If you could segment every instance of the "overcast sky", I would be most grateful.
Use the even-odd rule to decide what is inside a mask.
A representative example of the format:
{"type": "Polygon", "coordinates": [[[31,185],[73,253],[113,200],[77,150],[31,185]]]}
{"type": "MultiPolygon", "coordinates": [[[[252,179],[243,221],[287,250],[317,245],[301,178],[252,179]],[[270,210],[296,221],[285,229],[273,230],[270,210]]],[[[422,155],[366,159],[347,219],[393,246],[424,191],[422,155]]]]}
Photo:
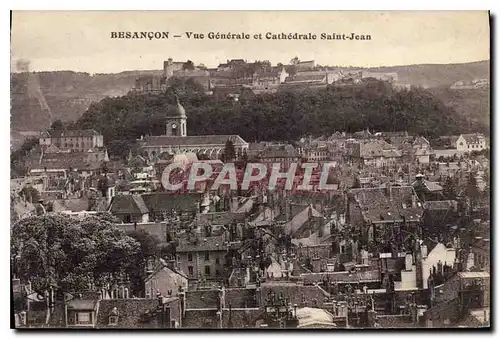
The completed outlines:
{"type": "Polygon", "coordinates": [[[163,69],[163,61],[170,57],[177,61],[193,60],[196,64],[203,63],[209,67],[214,67],[228,59],[241,58],[251,61],[255,59],[286,63],[296,55],[301,60],[315,60],[317,64],[348,66],[382,66],[430,63],[457,63],[488,60],[490,52],[489,20],[487,12],[327,12],[107,12],[41,12],[32,11],[28,12],[14,12],[12,16],[11,59],[14,66],[19,59],[29,60],[31,70],[69,70],[93,73],[102,72],[120,72],[126,70],[163,69]],[[371,34],[371,41],[329,41],[325,40],[305,41],[251,40],[238,41],[230,40],[190,40],[185,37],[185,32],[195,32],[248,33],[310,33],[371,34]],[[110,38],[112,31],[159,31],[182,35],[182,38],[163,40],[124,40],[110,38]]]}

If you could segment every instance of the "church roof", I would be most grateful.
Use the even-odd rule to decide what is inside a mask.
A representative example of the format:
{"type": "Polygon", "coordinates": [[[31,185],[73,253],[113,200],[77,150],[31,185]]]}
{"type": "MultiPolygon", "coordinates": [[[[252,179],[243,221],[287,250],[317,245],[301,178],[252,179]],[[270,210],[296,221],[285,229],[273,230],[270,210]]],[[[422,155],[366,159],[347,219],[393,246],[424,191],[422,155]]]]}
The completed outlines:
{"type": "Polygon", "coordinates": [[[227,140],[231,140],[235,146],[241,146],[247,144],[240,136],[236,135],[199,135],[195,136],[187,136],[183,137],[171,136],[151,136],[144,139],[145,144],[142,147],[172,146],[182,146],[209,145],[225,147],[227,140]]]}

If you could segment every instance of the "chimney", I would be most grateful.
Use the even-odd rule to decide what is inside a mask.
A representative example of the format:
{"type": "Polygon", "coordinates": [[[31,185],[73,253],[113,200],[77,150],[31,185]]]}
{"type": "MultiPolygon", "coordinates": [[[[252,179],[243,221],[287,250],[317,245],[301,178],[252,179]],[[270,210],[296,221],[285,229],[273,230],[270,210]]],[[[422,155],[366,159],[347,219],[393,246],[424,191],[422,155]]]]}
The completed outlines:
{"type": "Polygon", "coordinates": [[[427,246],[424,244],[422,244],[421,247],[421,253],[422,259],[428,258],[427,257],[427,246]]]}
{"type": "Polygon", "coordinates": [[[158,305],[159,307],[163,306],[163,297],[161,293],[160,293],[158,289],[157,296],[158,305]]]}
{"type": "Polygon", "coordinates": [[[26,326],[27,324],[27,315],[25,311],[21,311],[19,314],[20,320],[21,325],[26,326]]]}
{"type": "Polygon", "coordinates": [[[411,254],[406,254],[405,259],[405,269],[406,271],[410,271],[412,270],[413,258],[411,254]]]}

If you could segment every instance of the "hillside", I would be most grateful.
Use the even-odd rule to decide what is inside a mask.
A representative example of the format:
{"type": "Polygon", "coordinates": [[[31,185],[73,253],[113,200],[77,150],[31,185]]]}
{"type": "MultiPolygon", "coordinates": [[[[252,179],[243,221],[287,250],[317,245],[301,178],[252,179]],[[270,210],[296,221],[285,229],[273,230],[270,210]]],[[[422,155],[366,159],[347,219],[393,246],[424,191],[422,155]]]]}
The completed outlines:
{"type": "Polygon", "coordinates": [[[70,71],[59,71],[55,72],[11,73],[11,128],[16,131],[41,131],[48,127],[51,121],[59,119],[65,122],[71,122],[77,120],[86,110],[92,102],[97,102],[108,96],[112,97],[125,95],[134,86],[136,78],[145,74],[155,74],[160,75],[162,71],[129,71],[116,74],[99,74],[91,75],[87,73],[78,73],[70,71]]]}
{"type": "Polygon", "coordinates": [[[486,79],[490,79],[490,61],[485,61],[457,64],[428,64],[386,67],[371,68],[367,70],[375,72],[398,72],[399,83],[410,84],[415,86],[432,87],[436,87],[449,86],[460,80],[469,81],[482,78],[486,79]]]}
{"type": "Polygon", "coordinates": [[[467,119],[471,126],[484,126],[489,127],[491,118],[490,99],[490,91],[488,88],[459,90],[452,90],[447,87],[443,87],[428,89],[447,106],[454,109],[459,115],[467,119]]]}
{"type": "MultiPolygon", "coordinates": [[[[68,71],[21,73],[11,73],[11,137],[14,145],[21,141],[18,132],[41,131],[49,127],[51,121],[59,119],[65,122],[77,121],[88,108],[92,102],[98,102],[108,96],[112,97],[125,95],[134,86],[136,78],[143,75],[162,75],[162,70],[147,70],[143,71],[126,71],[115,74],[97,74],[93,75],[68,71]]],[[[470,80],[478,78],[489,78],[489,61],[483,61],[474,63],[441,65],[417,65],[371,68],[368,70],[376,72],[399,72],[399,82],[418,86],[441,87],[447,87],[457,81],[462,80],[470,80]]],[[[435,94],[447,104],[455,108],[459,113],[465,110],[465,116],[478,114],[480,118],[474,119],[483,122],[489,119],[488,101],[481,99],[479,104],[473,104],[478,102],[475,93],[463,94],[456,94],[439,91],[435,94]]]]}
{"type": "MultiPolygon", "coordinates": [[[[211,96],[206,96],[195,87],[189,88],[186,81],[184,90],[178,92],[188,118],[188,134],[193,135],[222,134],[237,134],[249,142],[278,140],[283,141],[294,141],[305,135],[319,136],[332,134],[337,131],[355,132],[367,128],[376,131],[397,131],[406,130],[410,133],[430,137],[466,131],[469,127],[466,121],[441,102],[429,91],[418,88],[396,92],[388,83],[368,79],[357,86],[336,87],[298,92],[280,92],[273,94],[254,95],[250,93],[241,96],[239,101],[235,102],[229,98],[221,99],[211,96]]],[[[176,89],[170,89],[166,94],[150,95],[130,94],[122,97],[105,99],[96,104],[92,104],[84,115],[71,128],[85,129],[94,128],[102,133],[110,155],[125,156],[135,140],[145,135],[159,135],[165,132],[165,112],[172,108],[175,101],[171,92],[176,89]]]]}

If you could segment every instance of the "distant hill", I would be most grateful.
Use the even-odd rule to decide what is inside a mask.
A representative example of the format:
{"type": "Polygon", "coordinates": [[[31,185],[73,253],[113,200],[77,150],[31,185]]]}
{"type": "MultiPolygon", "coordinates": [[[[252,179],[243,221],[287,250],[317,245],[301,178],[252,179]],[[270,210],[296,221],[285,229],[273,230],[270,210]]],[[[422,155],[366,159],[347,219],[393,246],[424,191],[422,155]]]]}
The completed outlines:
{"type": "Polygon", "coordinates": [[[436,87],[449,86],[458,81],[462,80],[467,81],[471,81],[475,79],[490,79],[490,63],[488,60],[469,63],[453,64],[427,64],[400,66],[382,67],[367,69],[374,72],[398,72],[399,83],[410,84],[415,86],[432,87],[436,87]]]}
{"type": "Polygon", "coordinates": [[[137,77],[147,74],[163,74],[159,71],[129,71],[116,74],[92,74],[68,71],[11,73],[11,137],[13,145],[17,145],[25,138],[17,132],[42,131],[48,128],[52,121],[59,119],[65,122],[72,122],[77,120],[88,108],[92,102],[98,102],[106,97],[122,96],[129,92],[134,86],[137,77]]]}
{"type": "Polygon", "coordinates": [[[489,127],[491,118],[490,97],[490,93],[489,88],[454,90],[449,89],[449,87],[430,88],[429,90],[447,106],[453,108],[460,116],[464,117],[469,121],[469,125],[473,127],[478,126],[484,126],[489,127]]]}
{"type": "MultiPolygon", "coordinates": [[[[59,119],[66,122],[76,121],[88,108],[92,102],[97,102],[106,97],[123,96],[133,88],[137,77],[145,75],[162,75],[162,70],[146,70],[142,71],[126,71],[114,74],[92,74],[67,71],[16,73],[11,74],[11,122],[12,138],[16,138],[20,135],[15,132],[41,131],[50,126],[50,122],[59,119]]],[[[400,83],[429,87],[448,87],[455,82],[461,80],[469,81],[478,78],[489,78],[489,60],[471,63],[442,65],[417,65],[386,67],[370,68],[369,71],[380,72],[397,72],[400,83]]],[[[441,96],[445,102],[453,98],[453,94],[446,93],[441,96]]],[[[482,100],[480,105],[484,106],[486,101],[482,100]]],[[[480,114],[483,120],[485,116],[484,112],[480,114]]],[[[477,109],[473,105],[472,110],[477,109]]]]}

